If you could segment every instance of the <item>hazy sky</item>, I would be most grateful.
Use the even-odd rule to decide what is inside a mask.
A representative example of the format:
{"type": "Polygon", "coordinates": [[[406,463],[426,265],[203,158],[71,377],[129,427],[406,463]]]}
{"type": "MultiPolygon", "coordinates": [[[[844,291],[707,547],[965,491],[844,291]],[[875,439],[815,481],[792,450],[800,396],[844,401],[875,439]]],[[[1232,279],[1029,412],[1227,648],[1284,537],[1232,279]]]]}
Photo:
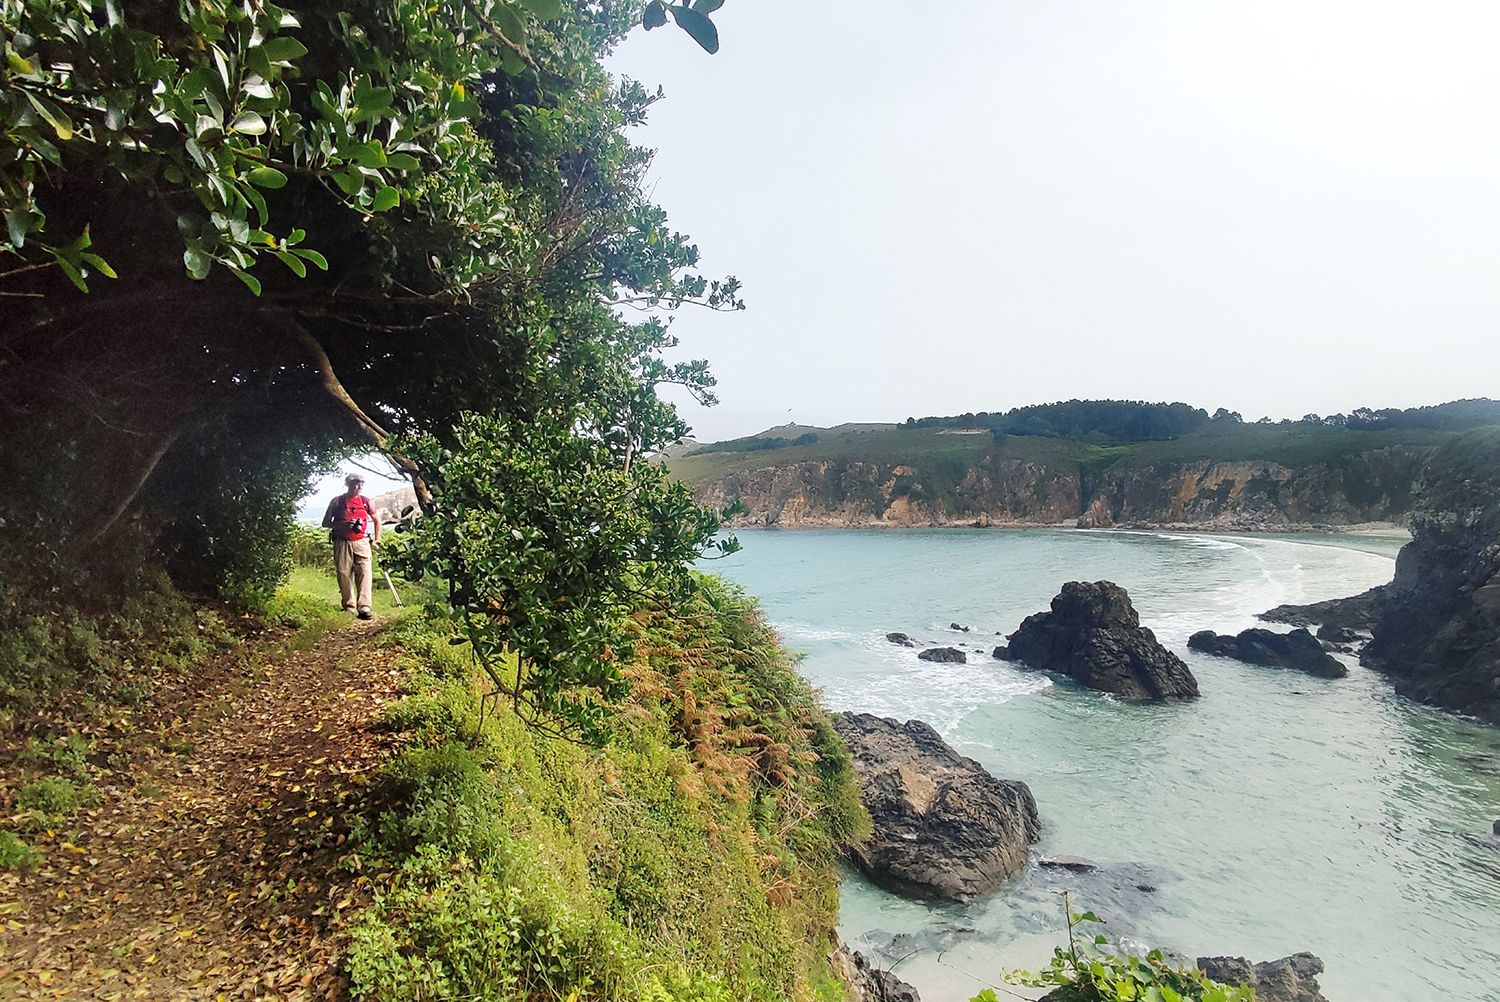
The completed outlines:
{"type": "Polygon", "coordinates": [[[1485,2],[956,0],[947,4],[730,0],[717,15],[724,48],[710,57],[674,28],[634,35],[611,62],[616,70],[667,90],[636,139],[656,148],[655,197],[703,249],[706,270],[741,277],[750,309],[734,316],[683,312],[676,327],[690,355],[709,358],[720,381],[721,407],[687,411],[703,440],[745,434],[789,420],[812,425],[988,410],[1072,397],[1161,398],[1280,417],[1500,393],[1500,4],[1485,2]]]}

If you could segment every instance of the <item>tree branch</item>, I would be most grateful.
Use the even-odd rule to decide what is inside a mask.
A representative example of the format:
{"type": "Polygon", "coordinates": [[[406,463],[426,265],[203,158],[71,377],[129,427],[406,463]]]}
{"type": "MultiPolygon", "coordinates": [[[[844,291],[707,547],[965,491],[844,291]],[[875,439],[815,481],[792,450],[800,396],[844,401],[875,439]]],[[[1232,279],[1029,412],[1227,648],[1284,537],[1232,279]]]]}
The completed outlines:
{"type": "Polygon", "coordinates": [[[390,434],[367,414],[351,396],[338,378],[328,355],[316,338],[296,316],[287,315],[288,330],[311,357],[323,389],[348,412],[365,438],[399,470],[411,479],[416,497],[424,513],[431,514],[433,507],[432,496],[418,467],[412,460],[389,447],[390,434]]]}

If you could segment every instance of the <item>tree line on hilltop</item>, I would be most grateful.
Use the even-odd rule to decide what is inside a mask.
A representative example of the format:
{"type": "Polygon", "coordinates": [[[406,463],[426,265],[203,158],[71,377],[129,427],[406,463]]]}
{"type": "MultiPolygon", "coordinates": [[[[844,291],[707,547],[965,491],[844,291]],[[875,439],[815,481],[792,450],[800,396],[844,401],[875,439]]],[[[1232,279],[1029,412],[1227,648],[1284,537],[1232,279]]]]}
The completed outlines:
{"type": "MultiPolygon", "coordinates": [[[[1220,407],[1214,413],[1180,402],[1168,403],[1125,400],[1076,400],[1025,406],[1002,412],[971,412],[950,416],[909,417],[898,426],[904,429],[978,429],[991,431],[997,438],[1008,435],[1065,438],[1096,441],[1125,442],[1170,440],[1215,426],[1244,424],[1241,414],[1220,407]]],[[[1358,430],[1397,430],[1418,429],[1458,431],[1500,424],[1500,403],[1483,397],[1412,408],[1359,408],[1350,413],[1321,416],[1312,412],[1297,420],[1260,418],[1255,425],[1340,427],[1358,430]]]]}

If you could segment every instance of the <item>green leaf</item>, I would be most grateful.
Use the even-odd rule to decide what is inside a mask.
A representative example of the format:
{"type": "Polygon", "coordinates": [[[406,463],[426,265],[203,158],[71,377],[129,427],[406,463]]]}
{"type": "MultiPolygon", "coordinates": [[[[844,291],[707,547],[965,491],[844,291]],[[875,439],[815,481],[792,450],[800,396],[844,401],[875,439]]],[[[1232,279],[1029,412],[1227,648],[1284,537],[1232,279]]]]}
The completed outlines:
{"type": "MultiPolygon", "coordinates": [[[[504,48],[501,53],[502,68],[509,76],[518,76],[524,74],[528,68],[525,62],[518,53],[509,48],[504,48]]],[[[466,113],[466,117],[473,117],[466,113]]]]}
{"type": "Polygon", "coordinates": [[[211,259],[201,248],[195,245],[191,245],[184,251],[183,258],[184,264],[189,275],[197,281],[206,278],[211,266],[211,259]]]}
{"type": "Polygon", "coordinates": [[[306,54],[309,49],[298,40],[289,36],[280,36],[266,41],[261,47],[265,55],[274,64],[288,64],[306,54]]]}
{"type": "Polygon", "coordinates": [[[306,265],[302,259],[296,255],[285,251],[273,251],[276,257],[300,278],[305,278],[307,273],[307,269],[306,265]]]}
{"type": "Polygon", "coordinates": [[[359,166],[374,169],[387,166],[387,158],[384,148],[380,142],[372,140],[354,147],[350,152],[353,159],[359,166]]]}
{"type": "Polygon", "coordinates": [[[275,167],[262,166],[251,169],[246,176],[250,183],[260,188],[269,189],[278,189],[284,187],[287,182],[287,176],[275,167]]]}
{"type": "Polygon", "coordinates": [[[724,0],[696,0],[692,6],[694,10],[705,15],[711,14],[719,9],[723,6],[724,0]]]}
{"type": "Polygon", "coordinates": [[[548,20],[562,17],[565,11],[565,7],[561,0],[520,0],[523,6],[539,19],[548,20]]]}
{"type": "Polygon", "coordinates": [[[665,5],[659,0],[653,0],[647,6],[643,18],[643,25],[647,31],[653,30],[666,24],[667,16],[665,5]]]}
{"type": "Polygon", "coordinates": [[[312,263],[321,270],[326,272],[329,268],[328,261],[320,252],[306,248],[297,248],[289,252],[312,263]]]}
{"type": "Polygon", "coordinates": [[[252,185],[240,185],[236,189],[253,207],[257,214],[259,225],[264,226],[269,218],[265,198],[252,185]]]}
{"type": "Polygon", "coordinates": [[[64,141],[72,140],[74,134],[74,129],[72,123],[63,110],[54,103],[31,93],[27,91],[26,96],[41,117],[51,125],[59,138],[64,141]]]}
{"type": "Polygon", "coordinates": [[[707,52],[714,53],[719,50],[719,39],[717,29],[711,20],[703,14],[683,5],[672,5],[669,9],[675,22],[685,31],[707,52]]]}
{"type": "Polygon", "coordinates": [[[253,111],[241,111],[230,124],[230,130],[247,135],[264,135],[267,131],[267,124],[261,115],[253,111]]]}
{"type": "Polygon", "coordinates": [[[56,264],[79,290],[85,293],[90,292],[81,273],[77,267],[62,257],[54,255],[56,264]]]}
{"type": "Polygon", "coordinates": [[[23,75],[32,75],[36,73],[36,67],[14,50],[7,46],[6,50],[7,62],[13,72],[23,75]]]}
{"type": "Polygon", "coordinates": [[[400,192],[391,185],[382,186],[376,193],[371,208],[373,212],[384,212],[397,206],[400,201],[400,192]]]}
{"type": "Polygon", "coordinates": [[[421,163],[413,155],[402,153],[389,154],[387,161],[387,166],[392,169],[406,171],[413,171],[421,169],[421,163]]]}
{"type": "Polygon", "coordinates": [[[99,272],[107,277],[117,280],[118,276],[114,270],[103,258],[96,254],[86,252],[80,255],[81,260],[89,264],[99,272]]]}
{"type": "Polygon", "coordinates": [[[25,243],[25,237],[30,229],[31,219],[31,214],[28,209],[20,206],[16,206],[5,209],[4,213],[10,241],[14,248],[21,249],[25,243]]]}
{"type": "Polygon", "coordinates": [[[262,290],[262,286],[260,282],[256,277],[241,269],[230,266],[229,270],[236,275],[255,296],[259,296],[262,290]]]}
{"type": "Polygon", "coordinates": [[[518,45],[524,46],[526,39],[526,30],[525,25],[518,13],[507,3],[502,3],[494,8],[493,15],[493,20],[503,34],[512,42],[518,45]]]}

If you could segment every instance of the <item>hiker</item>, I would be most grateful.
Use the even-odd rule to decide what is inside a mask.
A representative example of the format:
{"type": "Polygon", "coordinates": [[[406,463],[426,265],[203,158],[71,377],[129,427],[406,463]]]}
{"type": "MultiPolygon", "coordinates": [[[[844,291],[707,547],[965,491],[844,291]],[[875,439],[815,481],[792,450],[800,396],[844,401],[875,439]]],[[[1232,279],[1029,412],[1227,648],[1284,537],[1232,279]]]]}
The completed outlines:
{"type": "Polygon", "coordinates": [[[360,620],[373,618],[371,593],[373,551],[380,541],[381,525],[374,503],[360,493],[365,481],[358,474],[345,477],[346,492],[330,501],[321,525],[329,529],[343,609],[347,612],[356,612],[360,620]]]}

